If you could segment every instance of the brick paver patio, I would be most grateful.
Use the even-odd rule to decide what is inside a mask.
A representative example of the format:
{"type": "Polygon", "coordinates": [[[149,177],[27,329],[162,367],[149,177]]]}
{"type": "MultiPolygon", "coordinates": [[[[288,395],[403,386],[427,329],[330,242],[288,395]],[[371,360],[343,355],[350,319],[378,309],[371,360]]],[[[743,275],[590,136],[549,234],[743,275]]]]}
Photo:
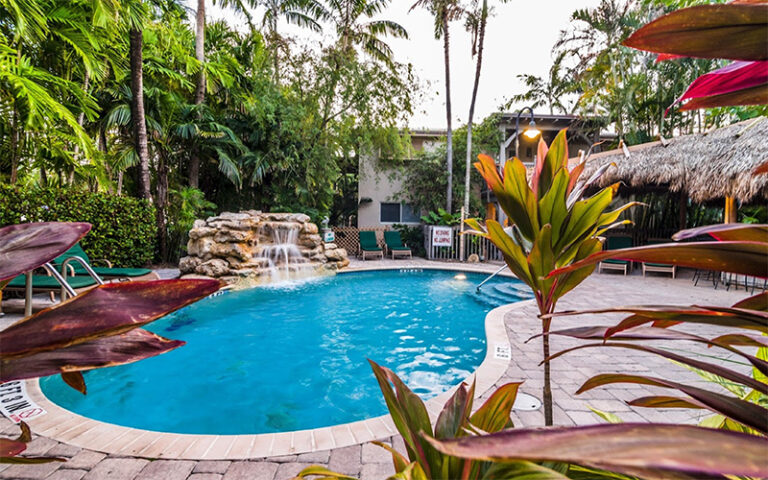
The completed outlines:
{"type": "MultiPolygon", "coordinates": [[[[0,465],[0,479],[100,480],[288,480],[307,465],[318,464],[365,480],[382,479],[394,473],[389,456],[384,450],[371,444],[359,445],[326,451],[243,461],[203,461],[159,460],[113,456],[74,447],[36,435],[25,454],[67,457],[68,462],[33,465],[0,465]]],[[[696,374],[661,358],[639,352],[609,348],[579,350],[553,361],[552,366],[555,423],[559,425],[579,425],[601,422],[589,407],[614,413],[626,421],[644,421],[696,423],[702,415],[701,411],[678,409],[659,410],[630,407],[624,402],[661,390],[634,385],[620,385],[592,390],[577,396],[573,394],[586,379],[598,373],[621,372],[659,376],[680,381],[705,385],[696,374]]],[[[673,279],[662,276],[644,278],[638,275],[595,274],[560,302],[559,310],[583,309],[621,305],[670,303],[729,305],[748,295],[743,290],[735,291],[714,290],[710,283],[694,286],[688,278],[673,279]]],[[[540,330],[535,305],[527,303],[510,308],[504,317],[512,350],[512,359],[505,375],[498,384],[514,381],[524,381],[521,391],[539,397],[543,383],[540,340],[526,341],[540,330]]],[[[618,316],[560,317],[554,320],[554,328],[615,322],[618,316]]],[[[514,411],[513,416],[516,426],[543,426],[543,412],[539,411],[514,411]]],[[[400,265],[407,267],[436,264],[417,259],[412,260],[353,262],[352,268],[400,265]]],[[[552,352],[582,343],[559,337],[552,337],[552,352]]],[[[667,345],[686,352],[720,353],[694,345],[680,343],[667,345]]],[[[0,421],[0,432],[4,436],[16,436],[18,428],[3,417],[0,421]]],[[[723,331],[713,327],[687,327],[687,331],[708,335],[723,331]]],[[[395,437],[386,440],[403,452],[402,441],[395,437]]],[[[484,266],[479,268],[488,270],[494,267],[484,266]]]]}

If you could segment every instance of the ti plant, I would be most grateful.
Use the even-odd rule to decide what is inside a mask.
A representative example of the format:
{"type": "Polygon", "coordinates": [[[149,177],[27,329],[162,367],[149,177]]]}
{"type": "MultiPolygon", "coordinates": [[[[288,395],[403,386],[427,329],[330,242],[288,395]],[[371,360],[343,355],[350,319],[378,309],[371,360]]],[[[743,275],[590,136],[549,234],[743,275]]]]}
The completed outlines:
{"type": "MultiPolygon", "coordinates": [[[[768,339],[768,292],[762,292],[730,306],[690,305],[625,306],[585,311],[560,312],[554,315],[625,313],[632,314],[612,327],[587,326],[555,331],[550,334],[596,341],[556,353],[551,359],[578,349],[607,347],[637,350],[661,356],[693,369],[727,387],[722,393],[656,377],[621,374],[602,374],[588,380],[577,393],[604,385],[619,383],[631,383],[649,385],[677,391],[685,396],[658,395],[639,398],[628,403],[633,406],[663,408],[689,408],[710,410],[719,416],[718,425],[764,436],[768,435],[768,410],[765,405],[768,394],[768,362],[765,357],[768,339]],[[648,340],[698,343],[741,359],[754,370],[752,375],[668,349],[649,346],[648,340]],[[680,324],[697,324],[721,326],[733,330],[711,338],[684,332],[671,328],[680,324]],[[758,349],[757,356],[750,351],[754,348],[758,349]]],[[[738,274],[768,277],[768,225],[726,224],[677,232],[674,239],[685,239],[705,234],[713,235],[720,241],[664,244],[612,251],[611,256],[628,260],[669,263],[696,268],[714,269],[738,274]]],[[[586,258],[582,263],[596,262],[605,257],[607,252],[586,258]]]]}
{"type": "MultiPolygon", "coordinates": [[[[215,292],[221,286],[216,280],[159,280],[148,282],[126,282],[101,285],[55,306],[41,311],[14,324],[0,332],[0,383],[56,374],[61,374],[66,383],[85,394],[86,386],[81,371],[129,363],[164,353],[183,345],[183,341],[165,339],[139,327],[215,292]]],[[[51,222],[16,225],[0,228],[0,288],[15,276],[35,269],[65,252],[91,229],[87,223],[61,223],[51,222]]],[[[14,440],[0,438],[0,463],[37,463],[61,459],[20,457],[30,439],[29,428],[21,422],[22,435],[14,440]]]]}
{"type": "MultiPolygon", "coordinates": [[[[654,377],[637,375],[603,374],[589,379],[579,391],[621,382],[649,385],[677,391],[683,396],[659,395],[643,397],[628,403],[643,407],[708,409],[717,414],[706,423],[723,429],[681,425],[657,424],[615,424],[531,430],[512,430],[489,435],[431,442],[439,451],[467,459],[560,461],[595,467],[647,479],[685,479],[768,478],[768,410],[764,405],[768,386],[765,348],[768,344],[768,294],[764,292],[729,306],[635,306],[555,314],[563,315],[623,312],[632,314],[612,327],[588,326],[556,331],[549,333],[596,341],[574,349],[611,347],[639,350],[664,357],[694,369],[728,387],[731,395],[654,377]],[[724,351],[747,362],[753,369],[753,376],[698,358],[691,358],[679,350],[656,348],[647,344],[649,340],[694,342],[724,351]],[[677,324],[712,325],[734,330],[710,338],[674,330],[677,324]],[[756,346],[759,354],[751,353],[756,346]]],[[[682,231],[673,238],[680,241],[708,233],[719,241],[663,244],[597,253],[550,274],[554,277],[576,271],[607,258],[616,258],[641,262],[669,263],[694,268],[708,269],[766,278],[768,274],[768,225],[727,224],[682,231]]],[[[573,348],[554,355],[551,359],[574,350],[573,348]]]]}
{"type": "MultiPolygon", "coordinates": [[[[481,154],[476,166],[492,190],[509,219],[510,227],[505,228],[495,220],[487,220],[485,227],[473,218],[466,221],[471,229],[466,232],[488,238],[500,249],[510,270],[533,290],[542,320],[542,333],[550,331],[551,318],[545,316],[554,312],[558,300],[588,277],[594,269],[593,263],[556,275],[549,275],[552,271],[576,263],[601,250],[602,246],[598,236],[611,228],[629,222],[617,220],[624,211],[638,203],[634,202],[607,212],[619,184],[604,188],[589,198],[582,198],[585,190],[605,172],[610,164],[603,167],[586,180],[579,178],[587,160],[584,159],[570,171],[568,167],[568,149],[565,130],[561,130],[549,148],[541,140],[538,147],[538,161],[530,183],[527,179],[526,167],[517,157],[507,161],[501,177],[492,158],[481,154]]],[[[543,398],[546,425],[552,425],[552,400],[549,362],[545,360],[543,398]]],[[[546,334],[543,338],[543,359],[550,357],[549,338],[546,334]]]]}
{"type": "MultiPolygon", "coordinates": [[[[468,387],[465,383],[459,385],[438,416],[433,427],[425,404],[417,395],[410,390],[394,372],[369,360],[382,392],[392,419],[405,444],[406,456],[382,442],[373,442],[391,453],[396,474],[392,478],[402,480],[436,480],[440,479],[485,480],[507,478],[536,478],[557,480],[568,478],[556,469],[526,461],[498,462],[466,460],[439,452],[432,444],[433,441],[454,439],[497,432],[514,427],[509,416],[521,383],[509,383],[499,387],[473,414],[474,383],[468,387]]],[[[303,470],[297,478],[317,476],[330,479],[345,479],[352,478],[314,466],[303,470]]],[[[568,470],[567,464],[560,470],[568,470]]]]}

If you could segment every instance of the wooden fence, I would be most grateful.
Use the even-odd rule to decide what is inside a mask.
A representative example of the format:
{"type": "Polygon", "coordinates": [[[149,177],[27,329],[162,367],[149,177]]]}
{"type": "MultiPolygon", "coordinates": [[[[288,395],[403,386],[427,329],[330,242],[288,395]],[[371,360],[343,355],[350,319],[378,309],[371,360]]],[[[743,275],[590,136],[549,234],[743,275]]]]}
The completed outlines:
{"type": "MultiPolygon", "coordinates": [[[[332,227],[335,237],[335,243],[340,247],[345,249],[350,257],[357,256],[359,253],[359,237],[358,233],[360,229],[356,227],[332,227]]],[[[375,231],[378,245],[383,248],[384,242],[383,232],[391,229],[387,227],[368,227],[363,229],[367,231],[375,231]]]]}

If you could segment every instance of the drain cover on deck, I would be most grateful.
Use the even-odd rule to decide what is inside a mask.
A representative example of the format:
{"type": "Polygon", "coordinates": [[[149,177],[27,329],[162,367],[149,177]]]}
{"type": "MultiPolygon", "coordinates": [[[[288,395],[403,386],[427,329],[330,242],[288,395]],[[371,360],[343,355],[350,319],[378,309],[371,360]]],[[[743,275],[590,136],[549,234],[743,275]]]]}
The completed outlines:
{"type": "Polygon", "coordinates": [[[518,393],[515,401],[513,406],[513,410],[534,411],[540,409],[542,405],[541,401],[537,398],[531,395],[524,393],[518,393]]]}

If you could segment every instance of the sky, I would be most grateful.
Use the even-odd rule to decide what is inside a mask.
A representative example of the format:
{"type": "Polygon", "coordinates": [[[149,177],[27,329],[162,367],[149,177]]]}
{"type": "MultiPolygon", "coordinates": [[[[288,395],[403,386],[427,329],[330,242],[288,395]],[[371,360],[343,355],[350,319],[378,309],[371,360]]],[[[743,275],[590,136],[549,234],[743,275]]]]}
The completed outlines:
{"type": "MultiPolygon", "coordinates": [[[[474,117],[477,121],[496,111],[513,95],[527,90],[516,76],[525,73],[544,77],[552,63],[551,50],[561,30],[568,27],[571,13],[576,9],[595,7],[600,0],[511,0],[505,4],[490,0],[494,13],[487,26],[483,64],[474,117]]],[[[408,125],[412,129],[429,128],[444,129],[446,125],[443,47],[443,42],[434,38],[433,18],[426,10],[420,9],[408,12],[415,0],[394,0],[380,17],[398,22],[409,32],[409,39],[386,39],[393,50],[396,62],[411,63],[423,89],[408,125]]],[[[451,24],[451,70],[453,122],[455,127],[467,122],[475,70],[475,62],[471,55],[471,40],[461,21],[451,24]]],[[[224,19],[238,28],[244,28],[245,23],[234,11],[222,9],[207,2],[207,17],[214,20],[224,19]]],[[[317,35],[283,23],[280,28],[300,41],[319,42],[317,35]]],[[[186,0],[190,8],[196,8],[196,0],[186,0]]],[[[254,18],[260,18],[258,9],[254,18]]]]}

